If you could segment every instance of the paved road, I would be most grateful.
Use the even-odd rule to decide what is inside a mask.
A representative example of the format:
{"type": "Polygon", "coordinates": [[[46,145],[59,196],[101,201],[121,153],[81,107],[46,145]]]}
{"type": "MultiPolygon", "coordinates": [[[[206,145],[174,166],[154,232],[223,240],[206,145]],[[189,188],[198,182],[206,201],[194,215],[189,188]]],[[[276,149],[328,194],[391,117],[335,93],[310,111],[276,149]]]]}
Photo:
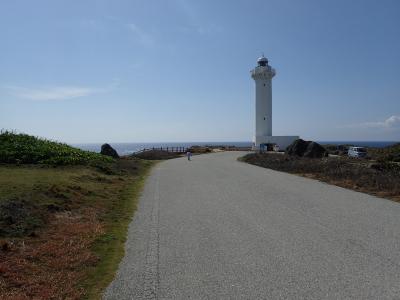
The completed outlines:
{"type": "Polygon", "coordinates": [[[114,280],[104,295],[104,299],[400,299],[400,204],[311,180],[250,165],[235,160],[244,153],[229,152],[197,156],[190,162],[182,158],[160,163],[153,171],[147,182],[138,210],[130,226],[125,257],[114,280]]]}

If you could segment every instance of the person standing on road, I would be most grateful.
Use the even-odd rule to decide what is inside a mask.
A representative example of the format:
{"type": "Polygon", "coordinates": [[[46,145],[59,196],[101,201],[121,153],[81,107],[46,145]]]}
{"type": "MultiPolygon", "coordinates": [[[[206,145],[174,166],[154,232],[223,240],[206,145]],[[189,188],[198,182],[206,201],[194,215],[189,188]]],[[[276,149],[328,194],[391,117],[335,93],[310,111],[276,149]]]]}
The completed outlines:
{"type": "Polygon", "coordinates": [[[187,156],[188,161],[192,160],[191,159],[192,153],[188,150],[186,154],[187,156]]]}

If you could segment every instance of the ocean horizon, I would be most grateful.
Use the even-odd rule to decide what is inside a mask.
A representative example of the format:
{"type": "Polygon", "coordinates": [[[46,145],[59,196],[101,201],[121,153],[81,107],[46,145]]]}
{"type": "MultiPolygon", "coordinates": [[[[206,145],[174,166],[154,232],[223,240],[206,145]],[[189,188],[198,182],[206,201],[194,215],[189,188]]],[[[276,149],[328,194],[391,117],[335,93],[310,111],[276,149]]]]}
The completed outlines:
{"type": "MultiPolygon", "coordinates": [[[[213,146],[217,146],[222,145],[226,146],[247,147],[251,147],[253,142],[247,141],[237,141],[235,142],[175,142],[153,143],[108,143],[121,155],[126,155],[130,154],[146,149],[152,148],[183,147],[187,148],[195,145],[204,146],[208,145],[213,146]]],[[[398,141],[316,141],[321,144],[346,145],[351,145],[365,147],[372,147],[381,148],[389,146],[400,142],[398,141]]],[[[96,152],[100,152],[102,143],[74,143],[69,145],[85,150],[96,152]]]]}

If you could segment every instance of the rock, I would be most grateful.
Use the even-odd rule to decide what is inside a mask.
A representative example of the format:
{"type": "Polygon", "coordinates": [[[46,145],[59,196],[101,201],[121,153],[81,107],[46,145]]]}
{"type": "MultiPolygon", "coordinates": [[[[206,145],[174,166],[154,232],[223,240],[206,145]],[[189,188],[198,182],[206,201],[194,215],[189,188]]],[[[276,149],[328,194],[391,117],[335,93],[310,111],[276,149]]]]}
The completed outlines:
{"type": "Polygon", "coordinates": [[[311,141],[305,141],[301,139],[296,139],[292,144],[287,147],[286,152],[288,155],[313,158],[319,158],[327,156],[328,154],[325,148],[319,144],[315,142],[311,141]]]}
{"type": "Polygon", "coordinates": [[[109,144],[106,143],[101,146],[101,154],[113,157],[114,158],[119,158],[119,156],[116,150],[109,145],[109,144]]]}
{"type": "Polygon", "coordinates": [[[287,147],[286,152],[289,155],[303,156],[307,148],[309,142],[305,141],[301,139],[296,139],[292,144],[287,147]]]}
{"type": "Polygon", "coordinates": [[[303,155],[304,157],[315,158],[319,158],[327,156],[328,154],[325,148],[319,144],[315,142],[309,142],[309,143],[306,150],[303,155]]]}

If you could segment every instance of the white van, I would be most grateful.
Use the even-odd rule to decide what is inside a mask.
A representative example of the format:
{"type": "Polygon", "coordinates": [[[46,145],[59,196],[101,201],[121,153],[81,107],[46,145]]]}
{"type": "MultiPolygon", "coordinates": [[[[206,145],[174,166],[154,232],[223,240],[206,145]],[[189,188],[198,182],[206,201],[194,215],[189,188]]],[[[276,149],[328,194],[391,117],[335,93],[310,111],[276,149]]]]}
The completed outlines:
{"type": "Polygon", "coordinates": [[[349,147],[348,154],[349,157],[354,157],[358,158],[365,157],[367,155],[367,151],[366,148],[362,147],[349,147]]]}

